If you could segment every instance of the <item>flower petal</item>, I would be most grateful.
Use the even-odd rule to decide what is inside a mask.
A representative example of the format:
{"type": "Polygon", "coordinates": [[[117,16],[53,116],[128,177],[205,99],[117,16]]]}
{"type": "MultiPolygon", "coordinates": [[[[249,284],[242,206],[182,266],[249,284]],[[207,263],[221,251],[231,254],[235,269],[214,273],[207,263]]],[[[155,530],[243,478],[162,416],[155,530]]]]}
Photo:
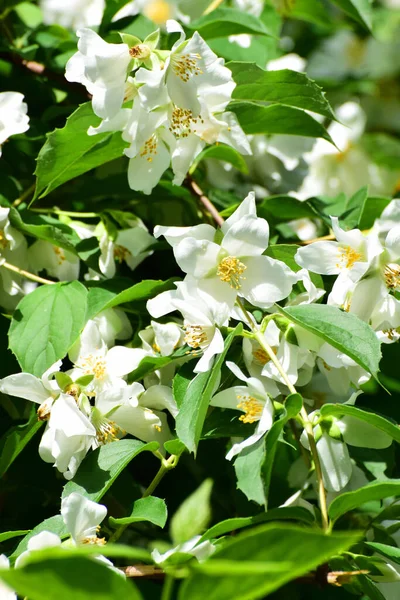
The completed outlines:
{"type": "Polygon", "coordinates": [[[103,521],[107,514],[107,508],[103,505],[98,504],[90,500],[77,492],[73,492],[67,497],[62,499],[61,508],[61,514],[67,528],[76,544],[82,543],[84,538],[96,536],[98,525],[103,521]]]}
{"type": "Polygon", "coordinates": [[[296,274],[282,262],[266,256],[257,256],[244,259],[242,259],[247,268],[244,273],[246,278],[242,280],[241,289],[237,292],[255,306],[262,308],[267,308],[276,302],[285,298],[289,295],[296,280],[296,274]]]}

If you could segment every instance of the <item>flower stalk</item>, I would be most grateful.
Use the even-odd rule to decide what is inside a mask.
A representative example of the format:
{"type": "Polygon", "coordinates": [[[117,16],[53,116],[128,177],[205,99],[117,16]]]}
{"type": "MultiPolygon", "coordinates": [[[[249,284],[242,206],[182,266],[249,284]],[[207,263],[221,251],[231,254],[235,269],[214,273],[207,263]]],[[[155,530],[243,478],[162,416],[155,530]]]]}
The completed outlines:
{"type": "Polygon", "coordinates": [[[0,266],[5,268],[18,274],[25,278],[39,283],[48,285],[49,284],[54,284],[57,282],[43,278],[18,267],[9,263],[4,261],[0,266]]]}

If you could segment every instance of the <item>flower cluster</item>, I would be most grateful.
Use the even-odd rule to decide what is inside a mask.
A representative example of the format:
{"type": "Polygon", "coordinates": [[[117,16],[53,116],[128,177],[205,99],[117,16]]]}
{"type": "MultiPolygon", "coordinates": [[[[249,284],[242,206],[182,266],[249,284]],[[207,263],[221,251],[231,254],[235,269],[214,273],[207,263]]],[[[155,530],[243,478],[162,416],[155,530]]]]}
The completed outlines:
{"type": "Polygon", "coordinates": [[[230,70],[224,66],[224,61],[215,54],[196,31],[190,39],[186,39],[182,26],[176,21],[168,20],[167,32],[180,34],[171,51],[158,51],[159,31],[155,32],[142,41],[133,36],[122,34],[123,44],[109,44],[89,28],[78,30],[78,52],[67,62],[66,77],[68,81],[82,83],[92,96],[93,112],[103,120],[97,127],[90,127],[87,134],[94,135],[108,131],[121,131],[122,139],[130,145],[123,151],[129,158],[128,177],[130,188],[149,194],[159,181],[164,172],[171,165],[174,175],[173,183],[178,186],[182,183],[193,161],[207,144],[226,143],[244,154],[251,154],[250,146],[234,114],[225,110],[230,101],[235,84],[230,70]]]}

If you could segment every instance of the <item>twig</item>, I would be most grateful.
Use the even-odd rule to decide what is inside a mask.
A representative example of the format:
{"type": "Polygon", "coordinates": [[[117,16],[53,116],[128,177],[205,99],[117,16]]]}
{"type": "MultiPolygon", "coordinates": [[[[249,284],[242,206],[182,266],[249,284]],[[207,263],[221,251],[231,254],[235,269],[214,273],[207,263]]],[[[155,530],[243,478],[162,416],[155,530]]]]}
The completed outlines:
{"type": "Polygon", "coordinates": [[[222,4],[224,0],[213,0],[209,6],[204,10],[203,15],[206,15],[210,13],[216,9],[222,4]]]}
{"type": "Polygon", "coordinates": [[[25,278],[39,283],[48,285],[49,284],[55,284],[56,282],[41,277],[27,271],[19,268],[5,261],[1,263],[0,262],[0,266],[5,268],[18,274],[25,278]]]}
{"type": "Polygon", "coordinates": [[[197,198],[212,217],[217,225],[220,226],[224,223],[224,220],[208,197],[204,195],[203,191],[193,179],[189,174],[186,179],[184,184],[191,192],[197,198]]]}
{"type": "Polygon", "coordinates": [[[89,218],[98,218],[99,216],[96,212],[85,212],[67,211],[56,208],[43,209],[39,208],[31,208],[30,210],[37,213],[44,214],[56,214],[70,217],[89,218]]]}
{"type": "Polygon", "coordinates": [[[308,245],[316,242],[323,241],[336,240],[336,236],[334,234],[330,234],[328,235],[316,238],[309,240],[305,240],[297,243],[300,243],[300,245],[308,245]]]}
{"type": "Polygon", "coordinates": [[[22,193],[20,197],[15,200],[12,204],[15,207],[19,206],[19,205],[29,197],[34,190],[35,188],[35,183],[33,183],[29,188],[22,193]]]}
{"type": "Polygon", "coordinates": [[[126,577],[135,578],[147,578],[156,579],[165,577],[164,571],[160,568],[153,565],[135,565],[131,566],[123,567],[118,568],[125,573],[126,577]]]}

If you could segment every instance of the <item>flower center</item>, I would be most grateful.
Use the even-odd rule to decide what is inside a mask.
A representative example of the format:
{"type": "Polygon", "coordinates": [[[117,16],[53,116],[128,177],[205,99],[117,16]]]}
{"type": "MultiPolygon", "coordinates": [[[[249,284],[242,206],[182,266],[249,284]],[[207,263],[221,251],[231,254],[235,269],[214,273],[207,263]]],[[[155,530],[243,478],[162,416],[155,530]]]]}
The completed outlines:
{"type": "Polygon", "coordinates": [[[129,49],[129,53],[131,57],[138,59],[142,59],[144,60],[148,58],[150,56],[151,52],[150,48],[145,44],[139,44],[129,49]]]}
{"type": "MultiPolygon", "coordinates": [[[[81,540],[81,544],[88,545],[98,545],[102,546],[106,544],[106,542],[105,538],[100,538],[96,536],[98,535],[94,535],[92,536],[88,536],[84,538],[81,540]]],[[[100,530],[100,526],[96,526],[98,527],[96,529],[98,533],[100,530]]]]}
{"type": "Polygon", "coordinates": [[[104,379],[106,375],[106,363],[104,359],[92,355],[88,355],[82,362],[82,368],[85,372],[85,374],[93,374],[95,379],[104,379]]]}
{"type": "Polygon", "coordinates": [[[199,75],[204,73],[198,66],[198,62],[201,58],[201,55],[197,53],[192,53],[188,54],[183,54],[179,56],[172,56],[172,67],[174,72],[183,82],[187,83],[192,75],[199,75]]]}
{"type": "Polygon", "coordinates": [[[151,2],[147,2],[148,6],[145,7],[144,12],[145,16],[154,22],[158,25],[165,24],[168,19],[172,18],[172,13],[170,4],[164,0],[154,0],[151,2]]]}
{"type": "Polygon", "coordinates": [[[9,243],[5,235],[4,231],[0,229],[0,247],[1,249],[5,249],[8,245],[9,243]]]}
{"type": "Polygon", "coordinates": [[[338,249],[338,262],[336,265],[337,268],[345,268],[349,269],[353,267],[356,262],[362,259],[362,254],[358,252],[349,246],[344,246],[338,249]]]}
{"type": "MultiPolygon", "coordinates": [[[[255,361],[262,365],[266,364],[271,360],[267,353],[260,347],[252,352],[255,361]]],[[[275,355],[277,354],[277,350],[273,347],[272,349],[275,355]]]]}
{"type": "Polygon", "coordinates": [[[153,134],[144,144],[141,149],[140,154],[141,157],[147,157],[147,162],[151,162],[153,161],[153,157],[157,154],[158,140],[155,134],[153,134]]]}
{"type": "Polygon", "coordinates": [[[39,407],[37,410],[37,416],[39,421],[45,421],[49,419],[50,418],[51,410],[54,400],[53,398],[49,398],[43,402],[39,407]]]}
{"type": "Polygon", "coordinates": [[[199,121],[204,123],[203,119],[194,117],[191,110],[175,107],[172,113],[171,121],[170,125],[169,130],[176,138],[183,138],[188,137],[188,135],[197,131],[191,127],[199,121]]]}
{"type": "Polygon", "coordinates": [[[122,263],[122,262],[127,260],[127,259],[131,254],[131,252],[125,247],[121,245],[116,245],[114,248],[114,258],[117,262],[122,263]]]}
{"type": "Polygon", "coordinates": [[[384,277],[387,288],[391,289],[395,289],[400,287],[400,265],[394,264],[389,264],[385,266],[384,273],[384,277]]]}
{"type": "Polygon", "coordinates": [[[206,333],[203,327],[199,325],[188,325],[185,329],[185,335],[184,340],[187,345],[195,349],[203,347],[208,341],[206,333]]]}
{"type": "Polygon", "coordinates": [[[54,246],[53,247],[53,251],[56,256],[57,260],[59,266],[61,266],[64,261],[66,260],[65,255],[65,254],[62,248],[54,246]]]}
{"type": "Polygon", "coordinates": [[[241,288],[241,280],[246,278],[242,275],[247,267],[237,258],[232,256],[228,256],[223,259],[219,264],[217,274],[221,280],[221,281],[229,283],[230,287],[237,290],[241,288]]]}
{"type": "Polygon", "coordinates": [[[259,400],[251,396],[237,396],[239,403],[237,404],[237,408],[244,411],[245,414],[240,416],[238,419],[245,423],[253,423],[259,420],[261,416],[263,409],[263,403],[259,400]]]}

